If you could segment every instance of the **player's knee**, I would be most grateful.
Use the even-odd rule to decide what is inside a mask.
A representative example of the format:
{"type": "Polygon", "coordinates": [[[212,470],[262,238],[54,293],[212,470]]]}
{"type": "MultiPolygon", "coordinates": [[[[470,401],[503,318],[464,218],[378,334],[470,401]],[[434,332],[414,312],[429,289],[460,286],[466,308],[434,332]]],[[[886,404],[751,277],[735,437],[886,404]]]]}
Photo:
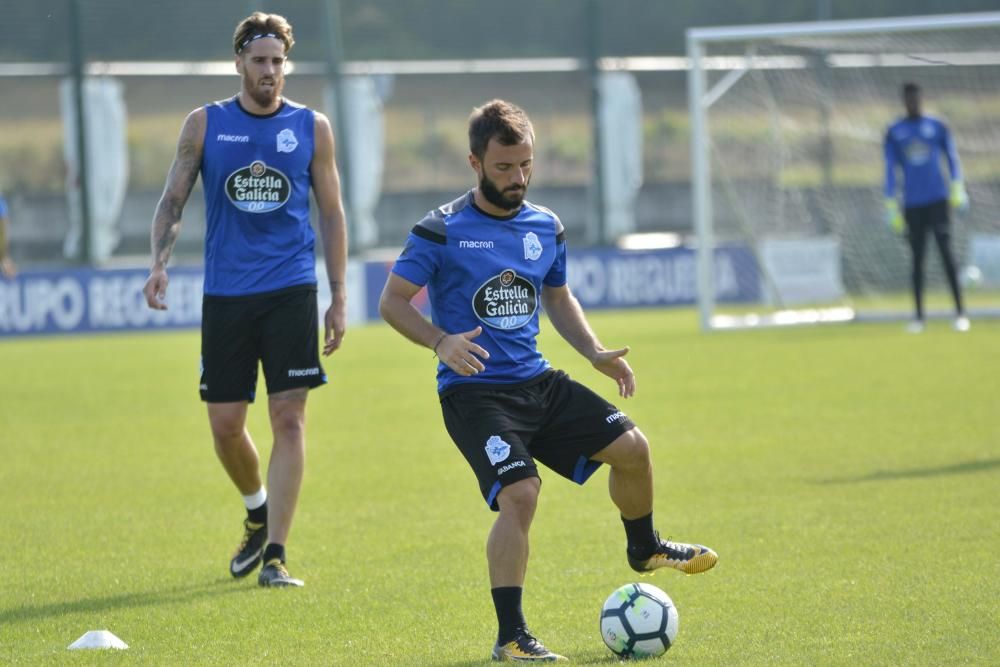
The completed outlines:
{"type": "Polygon", "coordinates": [[[520,515],[529,516],[533,514],[537,506],[538,497],[540,492],[540,482],[538,478],[531,477],[506,486],[500,491],[497,497],[497,501],[501,512],[510,512],[520,515]]]}
{"type": "Polygon", "coordinates": [[[290,410],[286,411],[272,411],[271,416],[271,424],[272,430],[276,435],[283,436],[293,436],[304,434],[305,430],[305,420],[303,414],[290,410]]]}
{"type": "Polygon", "coordinates": [[[612,445],[613,453],[612,466],[623,470],[642,471],[650,468],[652,464],[649,444],[644,434],[637,428],[633,428],[620,436],[612,445]]]}
{"type": "Polygon", "coordinates": [[[245,426],[244,420],[238,415],[215,415],[210,420],[210,425],[213,436],[216,442],[222,445],[233,442],[240,441],[243,437],[245,426]]]}
{"type": "Polygon", "coordinates": [[[305,419],[304,402],[276,400],[272,402],[269,409],[272,431],[277,435],[290,436],[305,433],[305,419]]]}

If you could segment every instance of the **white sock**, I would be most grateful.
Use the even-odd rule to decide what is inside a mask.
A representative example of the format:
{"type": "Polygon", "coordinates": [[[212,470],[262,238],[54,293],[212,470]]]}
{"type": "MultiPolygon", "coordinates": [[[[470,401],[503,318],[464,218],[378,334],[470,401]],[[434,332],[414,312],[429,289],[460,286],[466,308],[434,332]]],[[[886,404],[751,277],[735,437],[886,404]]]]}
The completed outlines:
{"type": "Polygon", "coordinates": [[[256,509],[262,506],[266,502],[267,496],[266,489],[262,486],[259,491],[253,494],[242,496],[245,503],[246,509],[251,510],[256,509]]]}

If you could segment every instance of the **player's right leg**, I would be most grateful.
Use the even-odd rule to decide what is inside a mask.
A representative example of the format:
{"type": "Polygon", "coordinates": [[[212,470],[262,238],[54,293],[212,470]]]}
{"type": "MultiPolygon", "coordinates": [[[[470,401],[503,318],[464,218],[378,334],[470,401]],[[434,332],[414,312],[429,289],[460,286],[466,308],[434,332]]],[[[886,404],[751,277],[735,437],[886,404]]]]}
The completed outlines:
{"type": "Polygon", "coordinates": [[[912,333],[923,332],[925,320],[923,293],[924,293],[924,261],[926,250],[927,226],[927,207],[922,206],[904,209],[907,232],[907,237],[911,250],[911,286],[914,302],[914,319],[908,326],[907,330],[912,333]]]}
{"type": "Polygon", "coordinates": [[[492,659],[498,661],[553,661],[566,659],[549,650],[529,632],[522,612],[521,599],[529,552],[529,530],[536,510],[540,486],[540,478],[530,477],[503,487],[497,495],[499,514],[487,540],[487,554],[492,595],[498,619],[498,637],[491,654],[492,659]]]}
{"type": "MultiPolygon", "coordinates": [[[[208,403],[208,412],[216,453],[228,475],[244,498],[251,498],[263,493],[258,454],[245,427],[247,408],[246,402],[234,403],[208,403]]],[[[239,545],[230,560],[230,572],[233,577],[241,578],[253,571],[260,562],[267,535],[266,505],[262,503],[255,508],[248,508],[248,515],[244,522],[244,533],[239,545]]]]}
{"type": "Polygon", "coordinates": [[[444,422],[451,437],[476,474],[483,498],[498,515],[487,540],[487,555],[492,596],[498,620],[497,640],[492,649],[491,658],[497,661],[551,661],[565,659],[547,649],[528,631],[521,604],[528,557],[528,533],[536,510],[540,484],[536,466],[522,439],[537,430],[543,417],[535,385],[502,390],[467,388],[445,394],[441,402],[444,422]]]}
{"type": "Polygon", "coordinates": [[[247,405],[254,400],[257,377],[258,352],[255,345],[251,312],[247,301],[206,296],[203,303],[200,392],[202,400],[206,402],[215,451],[226,472],[243,497],[247,508],[242,540],[230,560],[230,573],[235,577],[245,577],[259,565],[267,532],[266,523],[267,510],[257,451],[246,429],[247,405]]]}

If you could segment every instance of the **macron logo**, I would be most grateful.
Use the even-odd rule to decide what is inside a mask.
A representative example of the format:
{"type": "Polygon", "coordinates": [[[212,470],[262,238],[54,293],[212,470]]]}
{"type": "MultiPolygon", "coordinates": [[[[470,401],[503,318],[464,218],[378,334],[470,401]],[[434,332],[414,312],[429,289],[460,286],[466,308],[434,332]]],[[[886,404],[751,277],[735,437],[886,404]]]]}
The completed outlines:
{"type": "Polygon", "coordinates": [[[608,416],[605,421],[610,424],[616,421],[622,420],[626,418],[626,416],[623,412],[619,411],[608,416]]]}
{"type": "Polygon", "coordinates": [[[461,240],[458,244],[459,248],[482,249],[494,249],[494,241],[477,241],[461,240]]]}
{"type": "Polygon", "coordinates": [[[241,143],[247,143],[251,140],[249,136],[241,135],[236,135],[219,133],[217,136],[216,140],[220,142],[241,143]]]}
{"type": "Polygon", "coordinates": [[[320,374],[320,370],[317,366],[312,368],[302,369],[289,369],[288,374],[289,377],[298,377],[315,376],[320,374]]]}

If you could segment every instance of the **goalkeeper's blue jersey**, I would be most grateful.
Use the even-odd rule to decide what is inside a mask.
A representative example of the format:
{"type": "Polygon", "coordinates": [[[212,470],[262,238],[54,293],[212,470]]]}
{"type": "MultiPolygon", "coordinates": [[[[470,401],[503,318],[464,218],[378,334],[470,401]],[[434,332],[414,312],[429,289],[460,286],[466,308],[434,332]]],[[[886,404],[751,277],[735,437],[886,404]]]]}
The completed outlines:
{"type": "Polygon", "coordinates": [[[905,117],[890,126],[884,139],[884,149],[886,169],[885,178],[885,197],[896,197],[896,168],[901,168],[903,176],[903,207],[922,206],[947,199],[949,184],[942,173],[941,162],[942,155],[948,163],[951,180],[961,180],[960,166],[955,146],[948,128],[942,121],[930,116],[922,116],[915,118],[905,117]]]}
{"type": "Polygon", "coordinates": [[[516,383],[534,378],[551,367],[537,349],[540,297],[543,285],[558,287],[566,284],[566,249],[564,229],[558,217],[549,210],[525,201],[517,213],[507,219],[490,216],[474,205],[471,191],[458,199],[432,211],[414,227],[391,271],[413,284],[427,286],[434,324],[449,334],[465,332],[482,325],[484,331],[474,341],[489,352],[490,358],[483,361],[486,371],[470,377],[461,376],[439,361],[437,372],[439,392],[461,383],[516,383]]]}
{"type": "Polygon", "coordinates": [[[249,114],[234,98],[206,105],[207,120],[201,169],[206,207],[205,274],[204,294],[220,296],[240,296],[270,292],[289,287],[316,283],[314,250],[315,234],[310,224],[309,197],[314,140],[314,111],[285,99],[277,112],[264,116],[249,114]]]}

